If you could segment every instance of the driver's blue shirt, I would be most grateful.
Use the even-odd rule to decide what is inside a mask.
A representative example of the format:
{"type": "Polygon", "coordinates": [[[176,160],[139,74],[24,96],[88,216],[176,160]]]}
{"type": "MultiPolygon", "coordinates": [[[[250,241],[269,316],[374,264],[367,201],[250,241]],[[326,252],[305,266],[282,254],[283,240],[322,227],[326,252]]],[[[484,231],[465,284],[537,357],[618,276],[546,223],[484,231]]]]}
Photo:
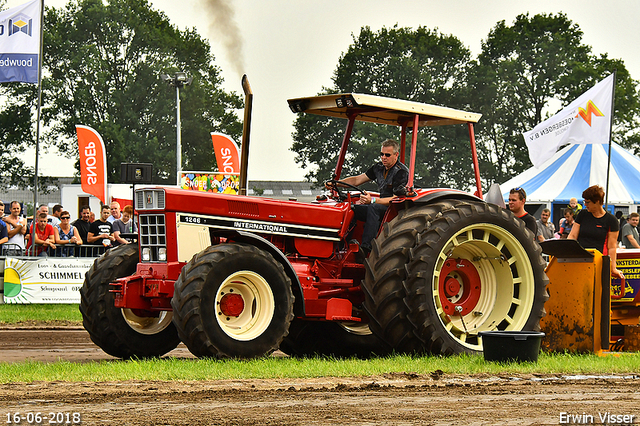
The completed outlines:
{"type": "Polygon", "coordinates": [[[381,162],[377,163],[367,170],[365,174],[371,181],[375,181],[378,186],[379,193],[381,198],[385,198],[394,196],[394,189],[407,186],[408,180],[409,170],[404,164],[397,160],[396,162],[388,171],[381,162]]]}

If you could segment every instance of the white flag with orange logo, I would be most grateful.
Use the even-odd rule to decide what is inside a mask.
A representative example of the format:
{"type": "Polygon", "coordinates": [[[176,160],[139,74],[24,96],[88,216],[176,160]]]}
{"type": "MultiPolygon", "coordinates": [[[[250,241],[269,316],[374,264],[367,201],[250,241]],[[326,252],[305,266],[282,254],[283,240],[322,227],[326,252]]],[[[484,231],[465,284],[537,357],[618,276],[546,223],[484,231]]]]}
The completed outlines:
{"type": "Polygon", "coordinates": [[[240,172],[240,153],[237,145],[229,136],[219,133],[212,132],[211,134],[214,150],[219,172],[227,174],[231,173],[235,174],[240,172]]]}
{"type": "Polygon", "coordinates": [[[611,74],[579,97],[557,114],[536,126],[533,130],[523,133],[531,161],[536,168],[540,167],[543,163],[553,156],[559,147],[568,144],[609,144],[613,99],[613,88],[614,75],[611,74]]]}
{"type": "Polygon", "coordinates": [[[106,162],[106,152],[103,141],[99,133],[90,127],[81,125],[76,125],[80,160],[81,184],[82,189],[85,193],[96,196],[104,204],[106,204],[107,194],[106,162]]]}

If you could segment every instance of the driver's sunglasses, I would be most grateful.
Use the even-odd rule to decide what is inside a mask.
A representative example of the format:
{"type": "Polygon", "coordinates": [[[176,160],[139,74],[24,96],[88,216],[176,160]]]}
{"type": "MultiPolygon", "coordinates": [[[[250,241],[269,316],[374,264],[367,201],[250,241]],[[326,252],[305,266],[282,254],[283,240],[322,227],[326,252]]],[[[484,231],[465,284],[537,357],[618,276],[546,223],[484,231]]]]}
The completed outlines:
{"type": "Polygon", "coordinates": [[[66,219],[70,219],[70,216],[63,216],[65,217],[61,217],[59,218],[63,220],[66,219]]]}
{"type": "Polygon", "coordinates": [[[380,156],[390,157],[393,154],[389,153],[380,152],[380,156]]]}

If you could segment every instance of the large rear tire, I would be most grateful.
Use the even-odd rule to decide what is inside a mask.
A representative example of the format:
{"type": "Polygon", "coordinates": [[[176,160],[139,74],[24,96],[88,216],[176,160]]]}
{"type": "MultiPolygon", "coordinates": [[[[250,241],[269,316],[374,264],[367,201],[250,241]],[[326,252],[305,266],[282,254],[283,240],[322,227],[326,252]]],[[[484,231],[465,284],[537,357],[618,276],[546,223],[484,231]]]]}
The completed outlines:
{"type": "Polygon", "coordinates": [[[172,304],[174,311],[174,320],[180,337],[192,353],[199,357],[240,358],[253,358],[266,355],[277,349],[287,333],[293,317],[293,295],[290,281],[281,265],[267,252],[250,245],[233,243],[212,246],[198,254],[182,269],[179,279],[175,283],[172,304]]]}
{"type": "Polygon", "coordinates": [[[367,309],[378,314],[381,319],[392,317],[381,307],[390,305],[390,300],[397,309],[391,321],[379,320],[383,335],[394,340],[396,350],[440,354],[476,353],[482,350],[482,342],[478,335],[479,331],[498,330],[537,330],[544,312],[544,304],[547,299],[545,267],[540,248],[523,222],[508,211],[491,204],[446,200],[436,204],[419,206],[412,208],[428,219],[429,224],[420,230],[415,244],[411,249],[404,277],[392,280],[393,286],[382,286],[372,278],[384,275],[375,263],[365,279],[365,287],[374,289],[374,298],[365,301],[367,309]],[[399,340],[394,334],[397,329],[407,330],[399,340]],[[386,305],[373,303],[378,300],[387,301],[386,305]]]}
{"type": "Polygon", "coordinates": [[[435,218],[434,212],[425,210],[424,206],[418,206],[413,208],[400,210],[393,220],[384,224],[382,230],[378,236],[372,243],[372,251],[365,262],[365,278],[362,284],[362,288],[365,295],[364,309],[368,313],[370,330],[396,351],[409,353],[422,352],[422,344],[415,334],[415,328],[407,319],[409,311],[404,301],[406,294],[404,283],[407,277],[406,265],[410,262],[411,251],[416,245],[420,235],[427,229],[435,218]]]}
{"type": "Polygon", "coordinates": [[[83,317],[83,324],[94,343],[107,353],[118,358],[148,358],[159,357],[176,348],[180,341],[176,330],[172,322],[172,311],[144,312],[114,307],[114,293],[109,292],[111,284],[118,278],[129,276],[136,272],[136,266],[139,260],[137,245],[122,245],[108,251],[96,260],[85,276],[85,280],[80,292],[81,296],[80,310],[83,317]]]}

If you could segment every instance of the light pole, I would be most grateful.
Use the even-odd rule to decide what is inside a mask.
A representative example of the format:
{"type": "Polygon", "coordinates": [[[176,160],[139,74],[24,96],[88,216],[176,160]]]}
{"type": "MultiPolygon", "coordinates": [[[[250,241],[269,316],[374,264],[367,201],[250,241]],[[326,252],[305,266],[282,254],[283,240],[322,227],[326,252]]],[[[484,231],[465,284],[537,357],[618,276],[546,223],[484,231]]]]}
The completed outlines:
{"type": "Polygon", "coordinates": [[[177,146],[176,150],[177,170],[177,185],[180,186],[181,171],[182,169],[181,162],[181,129],[180,106],[180,88],[191,84],[193,77],[188,77],[185,72],[180,71],[174,73],[173,77],[167,74],[163,74],[160,76],[162,80],[166,82],[171,86],[176,88],[176,112],[177,120],[176,124],[177,130],[177,146]]]}

